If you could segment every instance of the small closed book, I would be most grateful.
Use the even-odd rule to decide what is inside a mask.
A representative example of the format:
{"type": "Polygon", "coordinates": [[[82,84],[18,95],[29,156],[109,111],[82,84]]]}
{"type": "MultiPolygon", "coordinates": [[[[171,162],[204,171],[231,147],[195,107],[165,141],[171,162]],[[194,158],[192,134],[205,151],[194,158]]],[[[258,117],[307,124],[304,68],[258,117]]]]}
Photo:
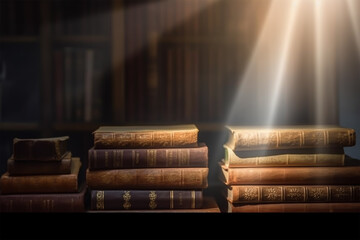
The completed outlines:
{"type": "Polygon", "coordinates": [[[148,126],[102,126],[93,132],[94,136],[94,148],[98,149],[134,148],[145,148],[168,147],[182,147],[197,146],[198,136],[198,128],[193,124],[186,125],[170,125],[148,126]]]}

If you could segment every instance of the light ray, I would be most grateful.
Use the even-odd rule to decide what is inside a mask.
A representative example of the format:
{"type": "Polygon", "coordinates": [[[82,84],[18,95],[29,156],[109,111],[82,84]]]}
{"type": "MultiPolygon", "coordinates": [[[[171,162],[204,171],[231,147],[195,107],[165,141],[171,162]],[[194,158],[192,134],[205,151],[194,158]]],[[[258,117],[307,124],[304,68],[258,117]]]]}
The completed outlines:
{"type": "Polygon", "coordinates": [[[346,0],[349,14],[350,12],[350,17],[352,28],[354,35],[358,53],[359,58],[360,56],[360,15],[358,10],[357,12],[356,9],[358,9],[359,10],[360,6],[359,2],[356,3],[354,0],[346,0]]]}

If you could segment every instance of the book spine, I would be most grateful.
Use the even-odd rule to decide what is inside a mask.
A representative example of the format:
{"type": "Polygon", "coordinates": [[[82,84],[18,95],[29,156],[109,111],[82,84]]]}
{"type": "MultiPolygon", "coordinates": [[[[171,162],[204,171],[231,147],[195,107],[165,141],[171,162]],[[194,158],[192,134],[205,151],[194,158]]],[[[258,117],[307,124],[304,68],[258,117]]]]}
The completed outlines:
{"type": "Polygon", "coordinates": [[[16,176],[10,176],[6,173],[1,176],[0,180],[1,194],[9,194],[32,193],[56,193],[77,192],[78,188],[78,181],[77,176],[72,174],[52,175],[38,175],[16,176]]]}
{"type": "Polygon", "coordinates": [[[360,184],[360,166],[342,166],[340,167],[280,167],[248,168],[229,168],[228,171],[227,183],[230,184],[293,184],[320,184],[329,185],[333,184],[337,185],[348,184],[360,184]]]}
{"type": "Polygon", "coordinates": [[[66,152],[67,148],[67,140],[42,141],[23,140],[19,140],[15,138],[13,141],[13,156],[14,160],[29,160],[58,161],[63,157],[66,152]]]}
{"type": "Polygon", "coordinates": [[[208,187],[208,168],[149,168],[147,169],[116,169],[106,170],[90,171],[87,168],[86,179],[89,188],[94,189],[168,189],[202,189],[208,187]]]}
{"type": "Polygon", "coordinates": [[[94,148],[98,149],[107,148],[105,149],[114,148],[136,148],[159,147],[171,147],[188,146],[195,145],[197,142],[198,131],[193,131],[185,132],[181,131],[179,132],[160,132],[152,133],[154,132],[146,133],[116,133],[112,132],[106,133],[94,133],[94,148]]]}
{"type": "Polygon", "coordinates": [[[35,175],[58,174],[69,174],[71,171],[71,158],[65,158],[60,161],[16,161],[13,159],[8,159],[7,166],[7,170],[9,173],[9,175],[35,175]]]}
{"type": "Polygon", "coordinates": [[[202,207],[203,195],[201,190],[131,190],[91,190],[91,199],[90,210],[118,210],[141,209],[193,209],[202,207]]]}
{"type": "Polygon", "coordinates": [[[345,161],[345,154],[284,154],[264,156],[252,157],[244,157],[246,158],[239,157],[231,151],[225,148],[225,156],[224,160],[227,166],[234,167],[262,167],[285,166],[343,166],[345,161]]]}
{"type": "Polygon", "coordinates": [[[85,206],[84,201],[85,191],[75,194],[64,193],[60,194],[22,194],[0,195],[0,212],[85,212],[85,206]]]}
{"type": "Polygon", "coordinates": [[[88,154],[88,162],[90,170],[105,169],[135,168],[141,168],[184,167],[208,167],[208,148],[205,146],[198,148],[178,148],[156,149],[89,149],[88,154]]]}
{"type": "Polygon", "coordinates": [[[298,130],[260,130],[256,131],[252,130],[247,130],[234,132],[232,136],[235,140],[235,150],[256,149],[282,149],[303,148],[326,147],[342,147],[355,145],[356,138],[354,129],[340,128],[330,128],[328,129],[298,130]]]}
{"type": "Polygon", "coordinates": [[[227,198],[230,202],[237,203],[266,203],[270,202],[274,203],[287,202],[360,202],[360,186],[348,185],[316,185],[302,186],[298,185],[292,186],[284,186],[276,185],[270,186],[254,185],[242,186],[234,185],[228,189],[227,198]]]}

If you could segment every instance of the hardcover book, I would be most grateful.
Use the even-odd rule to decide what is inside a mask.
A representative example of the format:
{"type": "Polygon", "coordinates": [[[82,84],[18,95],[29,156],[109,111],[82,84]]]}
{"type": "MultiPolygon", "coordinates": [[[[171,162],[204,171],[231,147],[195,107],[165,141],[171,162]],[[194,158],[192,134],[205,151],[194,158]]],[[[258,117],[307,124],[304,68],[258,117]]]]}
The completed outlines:
{"type": "Polygon", "coordinates": [[[197,146],[198,136],[198,130],[196,126],[192,124],[187,125],[171,125],[149,126],[102,126],[93,132],[94,136],[94,149],[99,149],[133,148],[146,148],[169,147],[180,147],[197,146]]]}
{"type": "Polygon", "coordinates": [[[141,169],[118,169],[104,170],[90,171],[87,168],[86,175],[86,179],[89,189],[127,189],[140,189],[144,190],[151,189],[200,189],[207,188],[208,184],[208,168],[143,168],[141,169]]]}
{"type": "Polygon", "coordinates": [[[86,185],[82,184],[78,192],[72,193],[56,193],[20,194],[0,194],[0,212],[85,212],[85,201],[86,185]]]}
{"type": "Polygon", "coordinates": [[[220,161],[221,170],[220,173],[220,179],[227,185],[243,185],[247,184],[258,185],[268,184],[269,185],[273,184],[288,185],[294,184],[295,185],[306,185],[310,184],[325,185],[345,185],[350,184],[355,185],[360,184],[360,166],[323,167],[259,167],[255,168],[249,167],[237,167],[235,168],[227,167],[220,161]]]}
{"type": "Polygon", "coordinates": [[[310,125],[308,126],[294,126],[288,127],[266,128],[231,126],[226,126],[229,133],[229,139],[226,145],[231,149],[235,151],[266,149],[288,149],[311,148],[324,148],[331,147],[338,148],[355,145],[356,138],[354,129],[339,127],[341,126],[314,126],[310,125]]]}
{"type": "Polygon", "coordinates": [[[225,188],[224,194],[227,200],[233,203],[258,203],[303,202],[360,202],[360,185],[232,185],[225,188]]]}
{"type": "Polygon", "coordinates": [[[90,196],[91,200],[90,209],[95,210],[109,210],[152,209],[150,210],[159,209],[193,209],[202,207],[203,195],[202,190],[90,190],[90,196]]]}
{"type": "Polygon", "coordinates": [[[233,151],[229,146],[224,145],[225,152],[224,161],[225,166],[230,167],[257,167],[294,166],[343,166],[345,161],[345,154],[343,149],[341,148],[306,149],[293,149],[285,150],[286,149],[271,150],[233,151]]]}
{"type": "Polygon", "coordinates": [[[204,143],[200,143],[198,147],[186,148],[187,147],[179,148],[160,148],[138,149],[97,149],[91,148],[88,152],[88,158],[89,170],[112,169],[139,168],[163,168],[186,167],[208,167],[208,148],[204,143]]]}
{"type": "Polygon", "coordinates": [[[61,136],[63,137],[44,138],[30,139],[26,139],[14,138],[13,143],[13,160],[26,160],[49,161],[60,161],[67,152],[67,146],[69,138],[68,136],[61,136]]]}
{"type": "Polygon", "coordinates": [[[43,175],[34,175],[14,176],[10,176],[8,172],[6,172],[1,176],[0,180],[1,194],[10,194],[33,193],[55,193],[78,192],[78,177],[81,165],[80,158],[73,157],[71,162],[71,174],[43,175]]]}
{"type": "Polygon", "coordinates": [[[71,170],[71,158],[72,156],[70,151],[59,161],[47,161],[25,160],[27,161],[16,160],[12,157],[8,159],[7,164],[7,170],[10,175],[36,175],[59,174],[70,174],[71,170]]]}

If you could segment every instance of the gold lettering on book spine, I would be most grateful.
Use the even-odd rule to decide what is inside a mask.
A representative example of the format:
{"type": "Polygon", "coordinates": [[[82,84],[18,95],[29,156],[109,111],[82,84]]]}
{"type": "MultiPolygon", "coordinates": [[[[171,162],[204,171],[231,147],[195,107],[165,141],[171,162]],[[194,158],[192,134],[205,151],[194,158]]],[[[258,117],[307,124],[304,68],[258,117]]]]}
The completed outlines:
{"type": "Polygon", "coordinates": [[[131,202],[130,204],[131,196],[130,191],[125,191],[123,195],[124,203],[123,205],[124,209],[130,209],[131,207],[131,202]]]}
{"type": "Polygon", "coordinates": [[[152,149],[148,149],[147,152],[147,166],[150,167],[155,167],[156,165],[157,150],[152,149]]]}
{"type": "Polygon", "coordinates": [[[96,209],[100,209],[100,210],[104,209],[104,191],[97,191],[96,196],[96,209]]]}
{"type": "Polygon", "coordinates": [[[170,193],[170,209],[173,209],[174,207],[174,192],[172,191],[170,191],[169,195],[170,193]]]}
{"type": "Polygon", "coordinates": [[[196,207],[195,202],[196,204],[196,198],[195,191],[191,191],[191,208],[195,208],[196,207]]]}
{"type": "Polygon", "coordinates": [[[151,209],[155,209],[157,206],[156,201],[157,195],[155,191],[150,191],[149,196],[149,200],[150,200],[149,204],[149,208],[151,209]]]}

